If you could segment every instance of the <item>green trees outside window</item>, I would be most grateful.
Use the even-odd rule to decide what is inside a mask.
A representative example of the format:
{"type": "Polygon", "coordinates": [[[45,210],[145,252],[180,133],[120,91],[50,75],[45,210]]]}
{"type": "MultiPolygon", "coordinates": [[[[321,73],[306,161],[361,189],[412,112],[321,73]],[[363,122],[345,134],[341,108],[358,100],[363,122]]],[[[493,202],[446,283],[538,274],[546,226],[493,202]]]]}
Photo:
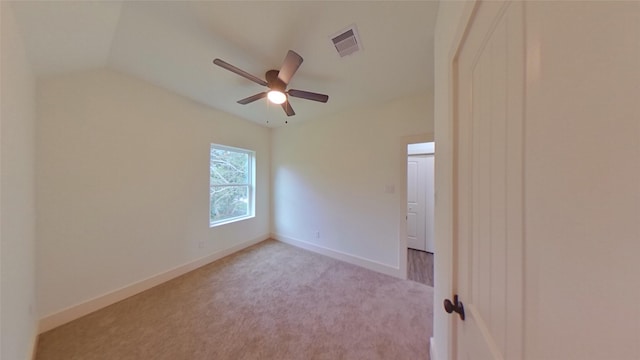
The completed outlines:
{"type": "Polygon", "coordinates": [[[212,144],[210,152],[210,222],[211,226],[237,219],[253,216],[253,184],[254,152],[247,150],[212,144]]]}

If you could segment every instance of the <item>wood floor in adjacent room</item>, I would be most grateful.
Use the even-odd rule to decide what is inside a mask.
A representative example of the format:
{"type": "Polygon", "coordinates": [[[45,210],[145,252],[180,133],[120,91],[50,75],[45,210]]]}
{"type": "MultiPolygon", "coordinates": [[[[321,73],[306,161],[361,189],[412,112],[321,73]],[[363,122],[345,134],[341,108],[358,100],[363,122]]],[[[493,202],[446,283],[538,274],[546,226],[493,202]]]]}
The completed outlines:
{"type": "Polygon", "coordinates": [[[402,280],[365,269],[272,240],[268,240],[233,255],[226,257],[180,277],[40,335],[36,358],[41,360],[152,359],[157,360],[240,359],[429,359],[429,340],[432,335],[433,303],[433,288],[413,281],[402,280]]]}
{"type": "Polygon", "coordinates": [[[407,279],[414,281],[433,287],[434,283],[434,254],[428,252],[412,249],[408,249],[408,268],[407,279]]]}

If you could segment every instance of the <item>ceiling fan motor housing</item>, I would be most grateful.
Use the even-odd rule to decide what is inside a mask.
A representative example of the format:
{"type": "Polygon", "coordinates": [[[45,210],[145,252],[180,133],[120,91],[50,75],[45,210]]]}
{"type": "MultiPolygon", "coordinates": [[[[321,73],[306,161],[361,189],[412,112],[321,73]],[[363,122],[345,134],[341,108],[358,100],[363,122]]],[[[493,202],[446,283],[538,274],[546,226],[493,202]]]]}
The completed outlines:
{"type": "Polygon", "coordinates": [[[266,80],[270,89],[279,91],[285,93],[286,85],[283,81],[278,78],[279,71],[277,70],[270,70],[266,72],[265,77],[266,80]]]}

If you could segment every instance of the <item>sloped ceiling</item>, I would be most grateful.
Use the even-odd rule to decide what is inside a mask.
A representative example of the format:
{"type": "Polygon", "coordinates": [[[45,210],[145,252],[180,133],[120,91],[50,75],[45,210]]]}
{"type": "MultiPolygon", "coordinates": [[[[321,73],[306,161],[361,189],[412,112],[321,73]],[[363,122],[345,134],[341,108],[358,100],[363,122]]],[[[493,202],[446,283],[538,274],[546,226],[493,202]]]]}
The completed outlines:
{"type": "Polygon", "coordinates": [[[297,2],[243,1],[188,2],[184,1],[67,2],[15,2],[13,6],[35,71],[40,76],[104,67],[111,68],[145,80],[207,105],[266,126],[282,126],[285,120],[292,122],[312,120],[353,107],[361,107],[423,92],[430,93],[433,87],[433,33],[438,3],[429,1],[348,1],[301,1],[297,2]],[[264,91],[262,87],[212,64],[213,58],[220,58],[263,79],[266,70],[279,69],[289,48],[303,56],[304,61],[288,87],[329,94],[329,102],[325,104],[295,98],[290,101],[297,114],[288,119],[279,106],[269,104],[265,99],[246,105],[237,105],[236,100],[264,91]],[[344,58],[339,57],[329,37],[353,24],[357,25],[364,50],[344,58]]]}

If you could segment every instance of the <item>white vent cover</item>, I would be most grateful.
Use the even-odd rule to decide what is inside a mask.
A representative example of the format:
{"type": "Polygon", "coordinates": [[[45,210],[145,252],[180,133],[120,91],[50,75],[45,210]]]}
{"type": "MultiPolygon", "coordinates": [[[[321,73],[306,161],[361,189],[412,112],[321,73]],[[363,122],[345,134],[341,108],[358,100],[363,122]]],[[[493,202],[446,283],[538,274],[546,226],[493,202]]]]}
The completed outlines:
{"type": "Polygon", "coordinates": [[[330,37],[332,43],[335,48],[340,56],[343,57],[349,55],[362,49],[361,43],[356,26],[352,25],[346,29],[335,34],[330,37]]]}

